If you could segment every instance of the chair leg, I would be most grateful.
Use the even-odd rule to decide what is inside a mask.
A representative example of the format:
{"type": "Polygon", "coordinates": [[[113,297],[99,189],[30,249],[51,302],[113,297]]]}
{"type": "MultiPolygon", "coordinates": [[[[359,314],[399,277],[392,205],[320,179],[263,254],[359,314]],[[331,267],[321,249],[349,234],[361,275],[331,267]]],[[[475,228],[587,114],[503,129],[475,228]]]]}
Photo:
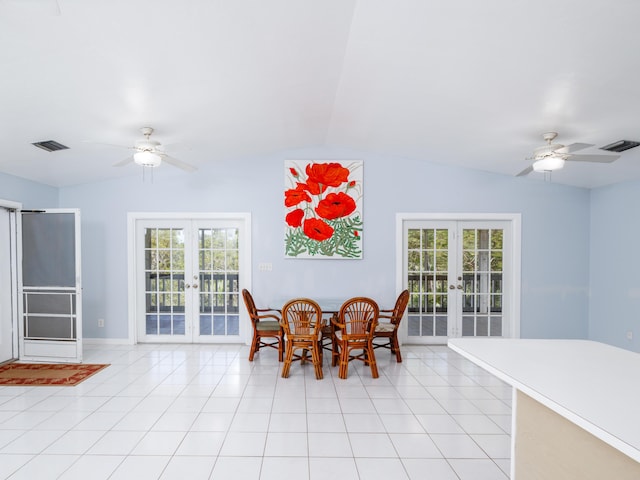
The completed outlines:
{"type": "Polygon", "coordinates": [[[321,345],[317,344],[311,347],[312,360],[315,368],[315,374],[317,379],[319,380],[323,378],[321,351],[321,345]]]}
{"type": "Polygon", "coordinates": [[[371,367],[372,378],[378,378],[379,376],[377,365],[374,352],[374,350],[371,342],[367,347],[368,353],[367,358],[369,363],[370,369],[371,367]]]}
{"type": "Polygon", "coordinates": [[[346,379],[348,375],[349,351],[347,347],[343,344],[340,349],[339,373],[338,376],[342,379],[346,379]]]}
{"type": "Polygon", "coordinates": [[[334,367],[338,365],[339,361],[339,347],[338,342],[335,338],[332,338],[332,351],[331,366],[334,367]]]}
{"type": "Polygon", "coordinates": [[[284,378],[288,378],[291,365],[293,358],[293,346],[291,342],[287,342],[286,351],[286,355],[285,357],[281,376],[284,378]]]}
{"type": "Polygon", "coordinates": [[[318,352],[320,364],[323,365],[323,359],[324,355],[323,350],[324,350],[322,340],[320,340],[317,345],[318,352]]]}
{"type": "Polygon", "coordinates": [[[258,337],[257,333],[254,333],[253,339],[251,345],[249,356],[249,361],[253,361],[255,352],[258,350],[258,337]]]}
{"type": "Polygon", "coordinates": [[[278,339],[278,348],[279,362],[283,362],[284,350],[284,343],[285,343],[283,334],[278,339]]]}
{"type": "Polygon", "coordinates": [[[394,334],[391,339],[392,347],[392,351],[394,354],[395,352],[397,364],[402,362],[402,358],[398,341],[397,334],[394,334]]]}

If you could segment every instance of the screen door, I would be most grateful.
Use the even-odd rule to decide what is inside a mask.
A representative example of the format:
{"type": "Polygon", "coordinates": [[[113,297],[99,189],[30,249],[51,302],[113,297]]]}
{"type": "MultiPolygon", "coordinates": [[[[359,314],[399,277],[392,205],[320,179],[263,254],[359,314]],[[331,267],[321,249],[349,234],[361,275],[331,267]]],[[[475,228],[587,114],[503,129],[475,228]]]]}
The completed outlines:
{"type": "Polygon", "coordinates": [[[80,212],[76,209],[48,209],[35,211],[22,211],[21,233],[22,241],[22,320],[20,324],[20,359],[59,362],[82,362],[81,272],[80,257],[80,212]]]}

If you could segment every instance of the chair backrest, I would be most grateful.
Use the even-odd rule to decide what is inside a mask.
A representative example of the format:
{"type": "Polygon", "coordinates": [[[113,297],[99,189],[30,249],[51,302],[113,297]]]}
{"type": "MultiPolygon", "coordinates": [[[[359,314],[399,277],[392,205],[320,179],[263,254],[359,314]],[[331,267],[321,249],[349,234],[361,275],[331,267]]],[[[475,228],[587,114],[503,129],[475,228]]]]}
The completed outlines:
{"type": "Polygon", "coordinates": [[[348,300],[341,306],[339,314],[338,323],[342,331],[342,336],[352,339],[365,339],[372,335],[378,322],[379,310],[378,304],[372,299],[365,297],[355,297],[348,300]]]}
{"type": "Polygon", "coordinates": [[[399,325],[402,318],[407,307],[410,295],[408,290],[406,289],[401,292],[396,301],[391,317],[391,322],[396,325],[399,325]]]}
{"type": "Polygon", "coordinates": [[[257,316],[257,310],[252,296],[247,289],[243,289],[242,294],[246,308],[252,320],[255,321],[257,316]]]}
{"type": "Polygon", "coordinates": [[[285,304],[282,310],[282,324],[286,335],[291,336],[307,336],[311,335],[318,336],[322,325],[322,313],[321,308],[315,301],[305,298],[300,298],[291,300],[285,304]]]}

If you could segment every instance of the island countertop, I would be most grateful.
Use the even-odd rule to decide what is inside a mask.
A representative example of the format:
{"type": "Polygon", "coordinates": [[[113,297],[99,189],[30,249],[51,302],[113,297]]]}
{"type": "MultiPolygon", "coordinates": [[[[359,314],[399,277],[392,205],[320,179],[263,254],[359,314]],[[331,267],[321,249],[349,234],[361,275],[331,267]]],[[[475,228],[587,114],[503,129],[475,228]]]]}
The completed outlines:
{"type": "Polygon", "coordinates": [[[494,339],[463,338],[449,340],[448,344],[452,349],[506,382],[633,459],[640,463],[640,354],[597,342],[583,340],[494,339]]]}

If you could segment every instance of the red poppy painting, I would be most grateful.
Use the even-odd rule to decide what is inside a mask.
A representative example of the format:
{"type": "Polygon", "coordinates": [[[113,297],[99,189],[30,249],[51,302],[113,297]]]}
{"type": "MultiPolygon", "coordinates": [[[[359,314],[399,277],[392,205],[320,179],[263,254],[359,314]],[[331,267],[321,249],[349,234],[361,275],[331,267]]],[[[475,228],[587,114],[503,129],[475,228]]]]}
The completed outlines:
{"type": "Polygon", "coordinates": [[[284,195],[285,217],[285,253],[286,257],[305,258],[333,258],[358,259],[362,258],[362,178],[362,161],[302,161],[286,160],[285,165],[285,186],[284,195]]]}

